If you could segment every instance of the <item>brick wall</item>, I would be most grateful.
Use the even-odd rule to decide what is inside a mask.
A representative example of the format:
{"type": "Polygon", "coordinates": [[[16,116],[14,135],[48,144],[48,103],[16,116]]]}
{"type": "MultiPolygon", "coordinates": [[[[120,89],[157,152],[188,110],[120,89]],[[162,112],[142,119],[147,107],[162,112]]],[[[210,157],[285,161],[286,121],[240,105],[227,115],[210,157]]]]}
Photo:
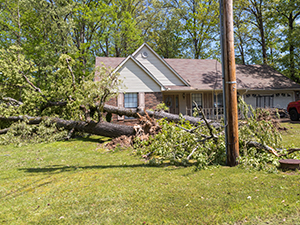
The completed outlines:
{"type": "Polygon", "coordinates": [[[117,106],[117,97],[113,97],[115,98],[111,98],[107,103],[106,101],[106,104],[114,106],[117,106]]]}
{"type": "MultiPolygon", "coordinates": [[[[117,106],[117,97],[113,97],[115,98],[111,98],[107,103],[106,101],[106,104],[114,106],[117,106]]],[[[114,123],[117,121],[118,117],[118,115],[114,114],[112,114],[111,122],[112,121],[114,123]]],[[[106,117],[106,112],[105,115],[106,117]]]]}
{"type": "Polygon", "coordinates": [[[153,93],[145,93],[145,106],[147,110],[150,109],[155,109],[158,104],[162,103],[163,99],[162,93],[160,92],[155,92],[153,93]]]}
{"type": "MultiPolygon", "coordinates": [[[[145,93],[145,106],[146,110],[151,109],[155,109],[158,104],[162,103],[163,99],[162,94],[161,92],[150,93],[149,91],[149,93],[145,93]]],[[[135,124],[136,123],[136,119],[128,119],[120,120],[118,119],[118,115],[113,114],[112,117],[112,122],[114,123],[127,125],[131,126],[135,124]]],[[[118,106],[118,99],[117,97],[109,100],[106,104],[114,106],[118,106]]]]}

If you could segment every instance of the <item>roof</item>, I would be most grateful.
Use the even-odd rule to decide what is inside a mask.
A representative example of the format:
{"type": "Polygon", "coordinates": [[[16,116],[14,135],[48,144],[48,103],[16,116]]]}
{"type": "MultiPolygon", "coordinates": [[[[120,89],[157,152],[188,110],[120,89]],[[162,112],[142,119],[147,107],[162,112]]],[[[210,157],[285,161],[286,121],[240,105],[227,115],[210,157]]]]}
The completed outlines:
{"type": "Polygon", "coordinates": [[[98,67],[102,67],[102,63],[103,64],[108,68],[110,68],[114,69],[120,64],[121,64],[122,61],[126,59],[122,57],[96,57],[96,68],[98,67]]]}
{"type": "MultiPolygon", "coordinates": [[[[165,59],[168,64],[179,74],[186,80],[189,82],[192,88],[205,90],[218,89],[222,89],[222,69],[221,64],[217,60],[213,60],[185,59],[165,59]]],[[[236,71],[237,89],[264,90],[291,89],[300,89],[300,85],[285,76],[274,69],[270,66],[266,65],[236,65],[236,71]]],[[[168,87],[174,90],[178,90],[178,87],[168,87]]]]}
{"type": "Polygon", "coordinates": [[[253,89],[265,90],[278,89],[299,89],[300,85],[293,81],[288,78],[274,69],[270,66],[266,65],[236,65],[236,73],[238,88],[253,89]]]}
{"type": "Polygon", "coordinates": [[[204,60],[198,59],[165,59],[166,62],[182,77],[195,89],[203,89],[205,90],[218,89],[222,88],[222,81],[221,64],[216,60],[212,60],[208,59],[204,60]]]}
{"type": "MultiPolygon", "coordinates": [[[[203,60],[199,59],[164,59],[168,65],[176,71],[191,87],[183,86],[165,86],[170,90],[215,90],[222,89],[222,69],[221,65],[217,60],[207,59],[203,60]]],[[[236,69],[237,89],[264,90],[293,89],[300,89],[300,85],[291,80],[268,65],[236,65],[236,69]]],[[[101,61],[107,67],[116,68],[126,58],[104,57],[96,57],[96,66],[101,66],[101,61]]]]}

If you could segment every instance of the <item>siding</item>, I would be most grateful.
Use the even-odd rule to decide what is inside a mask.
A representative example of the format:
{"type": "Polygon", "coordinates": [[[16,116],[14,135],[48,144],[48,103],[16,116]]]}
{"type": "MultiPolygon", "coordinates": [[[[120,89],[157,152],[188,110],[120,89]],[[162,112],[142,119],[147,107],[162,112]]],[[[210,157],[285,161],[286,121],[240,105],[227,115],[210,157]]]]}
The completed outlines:
{"type": "Polygon", "coordinates": [[[156,57],[148,48],[144,46],[144,47],[140,49],[140,50],[135,56],[135,57],[149,72],[155,76],[157,80],[162,83],[162,85],[166,86],[173,85],[182,85],[186,86],[168,67],[161,62],[161,60],[156,57]],[[147,52],[148,55],[147,58],[143,58],[142,55],[143,52],[147,52]]]}
{"type": "Polygon", "coordinates": [[[120,91],[127,92],[159,92],[161,91],[161,87],[143,70],[131,59],[129,59],[123,66],[123,67],[119,69],[120,77],[123,81],[123,86],[120,91]]]}
{"type": "Polygon", "coordinates": [[[264,96],[265,95],[274,95],[273,100],[273,107],[276,108],[281,108],[286,109],[287,106],[289,102],[293,101],[294,97],[294,93],[292,92],[285,92],[278,90],[277,91],[259,92],[248,92],[245,94],[244,95],[244,101],[248,104],[252,106],[254,108],[256,108],[256,97],[253,96],[253,94],[258,95],[264,96]],[[278,94],[280,95],[275,95],[278,94]],[[290,96],[287,95],[289,94],[290,96]],[[248,94],[248,98],[247,96],[248,94]]]}
{"type": "Polygon", "coordinates": [[[281,94],[278,96],[274,95],[274,107],[277,108],[282,108],[286,109],[288,104],[292,101],[293,101],[293,93],[291,92],[285,92],[287,93],[282,92],[276,92],[281,94]],[[284,97],[282,94],[284,93],[284,97]],[[287,95],[289,94],[290,96],[287,95]]]}
{"type": "Polygon", "coordinates": [[[212,93],[203,93],[202,96],[203,103],[201,104],[203,104],[203,108],[213,108],[213,97],[212,93]]]}

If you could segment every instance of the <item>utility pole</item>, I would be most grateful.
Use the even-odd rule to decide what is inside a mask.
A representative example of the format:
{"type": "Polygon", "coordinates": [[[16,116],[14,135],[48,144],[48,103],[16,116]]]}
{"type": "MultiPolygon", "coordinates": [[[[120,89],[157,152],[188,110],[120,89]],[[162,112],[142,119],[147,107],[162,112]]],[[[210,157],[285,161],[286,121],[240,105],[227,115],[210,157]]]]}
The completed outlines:
{"type": "Polygon", "coordinates": [[[222,57],[223,91],[223,99],[225,111],[225,134],[227,161],[227,165],[234,166],[238,164],[237,159],[239,155],[238,127],[237,99],[237,93],[236,72],[234,48],[234,42],[233,19],[233,13],[232,0],[220,0],[220,11],[221,41],[222,57]]]}

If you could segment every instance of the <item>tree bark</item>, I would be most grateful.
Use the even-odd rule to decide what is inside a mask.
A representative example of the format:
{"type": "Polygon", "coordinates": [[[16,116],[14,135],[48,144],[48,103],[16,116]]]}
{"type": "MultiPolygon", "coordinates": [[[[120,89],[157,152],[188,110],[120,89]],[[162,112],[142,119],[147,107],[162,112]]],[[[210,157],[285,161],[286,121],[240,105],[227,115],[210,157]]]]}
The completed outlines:
{"type": "MultiPolygon", "coordinates": [[[[64,120],[59,118],[39,117],[33,117],[24,115],[26,116],[14,116],[8,117],[0,116],[0,121],[11,121],[9,122],[25,121],[29,124],[38,124],[43,121],[50,120],[50,122],[55,124],[59,128],[63,128],[67,130],[72,130],[87,133],[109,137],[118,137],[124,135],[128,136],[136,134],[134,128],[130,126],[116,124],[100,121],[102,122],[88,121],[82,121],[64,120]]],[[[188,121],[192,124],[196,125],[200,123],[204,123],[203,119],[193,117],[189,116],[181,116],[174,114],[167,113],[162,111],[147,111],[148,115],[153,117],[157,119],[164,118],[169,121],[179,122],[183,118],[188,121]]],[[[134,117],[139,118],[139,114],[143,116],[146,115],[145,111],[138,108],[134,110],[133,109],[123,108],[108,105],[104,105],[104,111],[107,112],[130,117],[134,117]]],[[[208,121],[210,125],[216,128],[221,127],[220,123],[208,121]]],[[[2,130],[5,134],[8,130],[2,130]]]]}
{"type": "Polygon", "coordinates": [[[27,124],[38,124],[42,122],[43,121],[50,120],[51,123],[55,123],[58,128],[63,128],[67,130],[71,130],[73,129],[76,131],[87,133],[104,136],[109,137],[113,137],[111,138],[118,137],[124,135],[129,136],[134,134],[135,133],[134,128],[130,126],[114,124],[110,123],[104,122],[97,123],[93,121],[87,122],[82,121],[64,120],[59,118],[39,117],[22,116],[4,117],[0,116],[0,121],[9,121],[13,122],[22,121],[27,121],[27,124]]]}
{"type": "MultiPolygon", "coordinates": [[[[171,121],[178,122],[183,118],[187,121],[191,122],[190,123],[195,125],[200,123],[204,123],[204,120],[198,117],[184,116],[180,116],[176,114],[167,113],[163,111],[154,111],[146,110],[146,111],[150,117],[151,116],[157,119],[165,118],[167,121],[171,121]]],[[[143,116],[145,116],[145,111],[139,108],[135,109],[133,109],[118,107],[105,104],[103,108],[105,112],[113,113],[121,116],[126,115],[124,116],[139,118],[138,113],[143,116]]],[[[219,123],[208,120],[208,121],[211,125],[215,127],[219,127],[220,125],[219,123]]]]}

